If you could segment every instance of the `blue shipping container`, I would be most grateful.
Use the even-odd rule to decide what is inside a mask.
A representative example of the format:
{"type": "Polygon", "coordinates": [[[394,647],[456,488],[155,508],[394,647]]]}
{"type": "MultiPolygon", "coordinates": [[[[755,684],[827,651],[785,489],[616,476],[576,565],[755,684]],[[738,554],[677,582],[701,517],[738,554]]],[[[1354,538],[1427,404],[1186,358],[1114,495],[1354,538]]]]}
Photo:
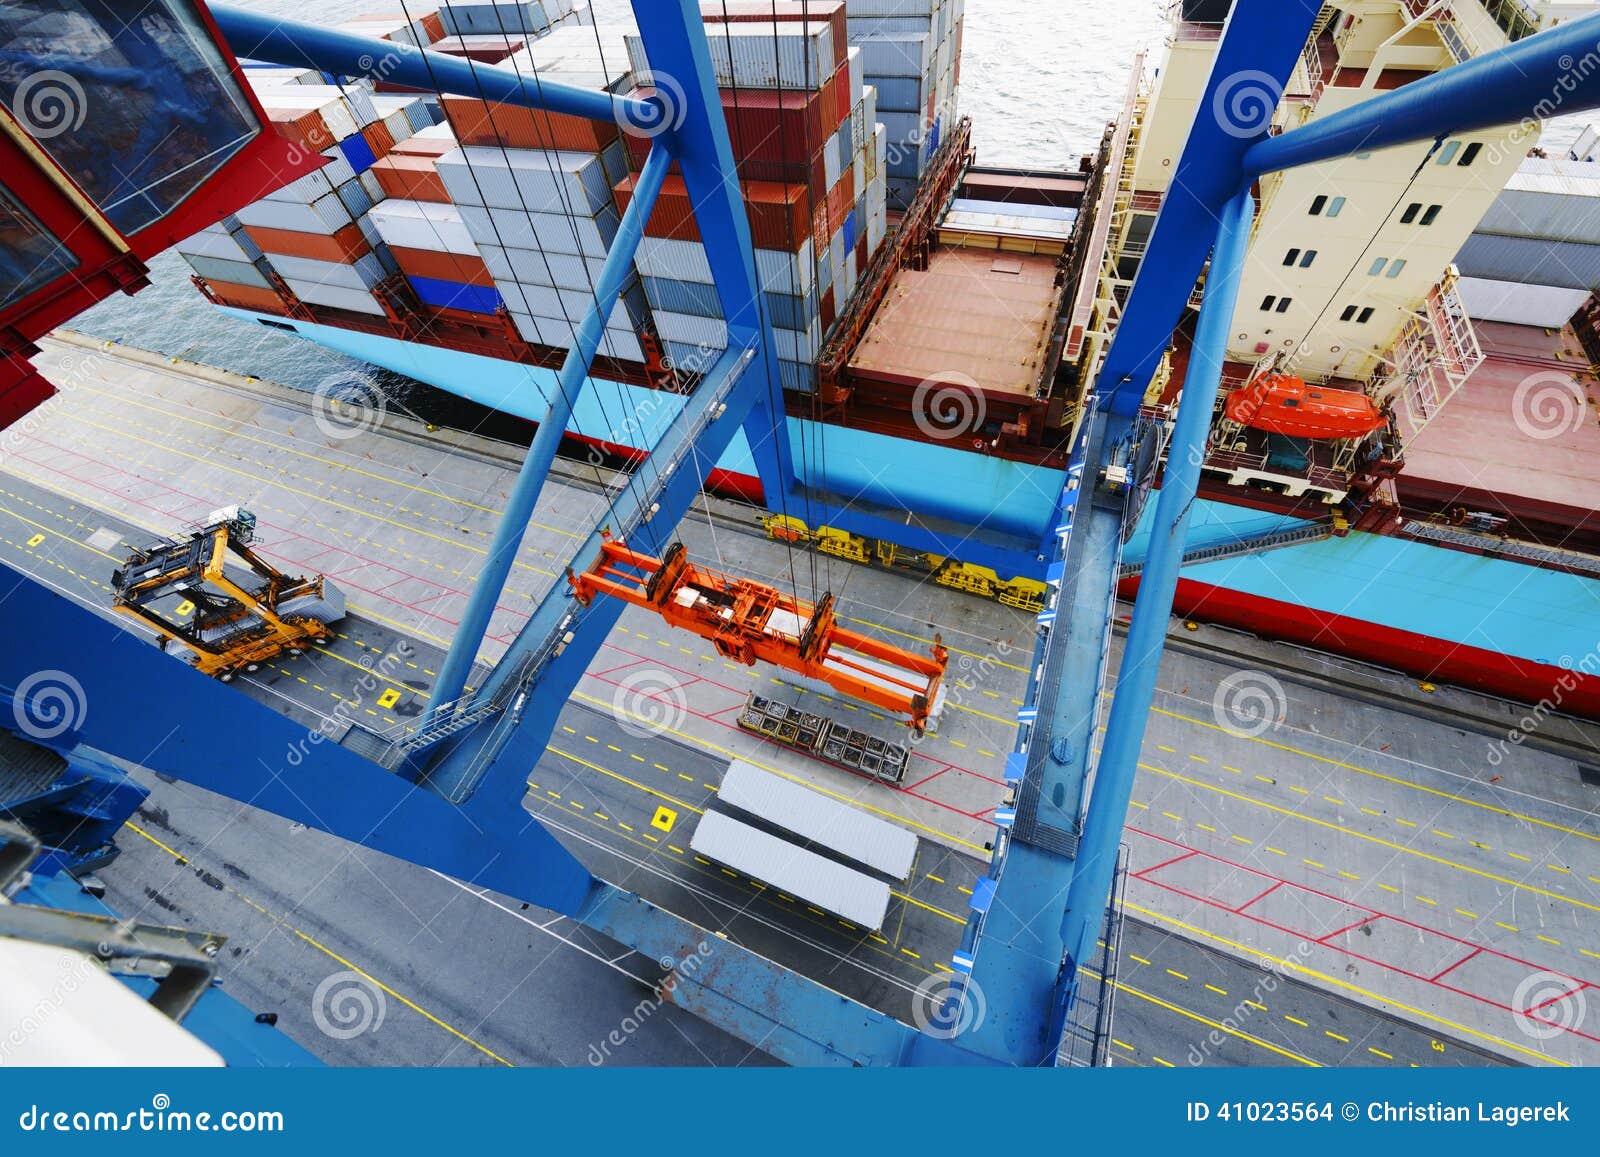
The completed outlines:
{"type": "Polygon", "coordinates": [[[493,314],[502,303],[502,297],[494,288],[473,286],[444,280],[412,276],[408,276],[408,280],[419,298],[424,304],[438,308],[449,308],[484,314],[493,314]]]}
{"type": "Polygon", "coordinates": [[[358,133],[339,142],[339,148],[357,174],[363,172],[375,163],[376,157],[364,138],[358,133]]]}
{"type": "Polygon", "coordinates": [[[855,248],[857,235],[856,215],[853,208],[847,215],[843,224],[843,244],[846,251],[851,251],[855,248]]]}

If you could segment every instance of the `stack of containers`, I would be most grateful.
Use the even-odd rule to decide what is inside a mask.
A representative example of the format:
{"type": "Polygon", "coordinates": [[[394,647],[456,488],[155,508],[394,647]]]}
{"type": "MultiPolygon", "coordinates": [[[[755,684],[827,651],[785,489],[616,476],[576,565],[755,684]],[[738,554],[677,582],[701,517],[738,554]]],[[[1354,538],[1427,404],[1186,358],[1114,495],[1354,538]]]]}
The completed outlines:
{"type": "MultiPolygon", "coordinates": [[[[847,45],[844,3],[754,0],[703,3],[713,66],[740,175],[766,309],[771,322],[784,388],[808,392],[814,385],[814,364],[826,332],[849,297],[872,252],[865,224],[872,180],[882,167],[869,162],[875,95],[864,89],[861,56],[847,45]]],[[[682,178],[669,175],[635,259],[666,355],[680,368],[703,372],[727,344],[727,329],[682,178]]],[[[641,38],[628,37],[629,60],[637,75],[650,71],[641,38]]],[[[632,199],[633,176],[615,186],[619,208],[632,199]]],[[[629,141],[636,168],[647,151],[649,141],[629,141]]]]}
{"type": "Polygon", "coordinates": [[[901,211],[908,206],[943,133],[955,117],[964,0],[847,0],[850,41],[863,51],[866,83],[876,88],[879,116],[887,131],[888,202],[901,211]]]}
{"type": "Polygon", "coordinates": [[[322,153],[330,163],[238,211],[238,230],[260,256],[251,263],[264,285],[235,268],[215,266],[214,261],[233,259],[221,254],[221,238],[211,237],[212,251],[187,256],[219,297],[243,304],[238,285],[258,292],[249,295],[252,305],[282,307],[272,275],[291,296],[307,304],[377,316],[387,315],[376,289],[399,269],[368,216],[371,209],[388,195],[372,171],[376,162],[432,120],[421,101],[413,97],[376,96],[361,86],[337,87],[296,82],[274,83],[275,77],[253,71],[245,74],[268,116],[281,133],[307,150],[322,153]],[[274,302],[261,297],[262,291],[273,291],[274,302]],[[227,273],[239,274],[244,280],[229,280],[227,273]]]}
{"type": "Polygon", "coordinates": [[[236,217],[231,216],[178,242],[174,248],[206,283],[213,297],[223,305],[276,312],[281,309],[281,301],[270,280],[272,269],[258,245],[253,241],[236,217]]]}
{"type": "MultiPolygon", "coordinates": [[[[563,350],[574,345],[576,328],[591,307],[594,287],[620,220],[611,187],[627,175],[625,154],[617,125],[493,102],[448,96],[443,105],[460,146],[436,159],[435,169],[486,269],[491,288],[503,301],[522,339],[563,350]]],[[[503,65],[524,75],[531,91],[541,79],[623,94],[631,86],[621,29],[560,27],[535,41],[503,65]]],[[[640,333],[649,320],[637,279],[626,285],[601,341],[599,355],[634,362],[646,360],[640,333]]]]}

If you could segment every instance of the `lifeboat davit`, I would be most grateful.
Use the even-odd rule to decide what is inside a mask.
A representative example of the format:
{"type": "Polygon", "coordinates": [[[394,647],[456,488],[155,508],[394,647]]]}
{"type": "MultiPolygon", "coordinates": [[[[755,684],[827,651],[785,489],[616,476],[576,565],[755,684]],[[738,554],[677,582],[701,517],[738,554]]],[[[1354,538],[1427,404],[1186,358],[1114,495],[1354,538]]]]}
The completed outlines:
{"type": "Polygon", "coordinates": [[[1315,439],[1340,439],[1364,436],[1386,426],[1386,418],[1372,400],[1363,392],[1308,385],[1302,378],[1269,371],[1227,397],[1224,409],[1229,419],[1245,426],[1291,437],[1315,439]]]}

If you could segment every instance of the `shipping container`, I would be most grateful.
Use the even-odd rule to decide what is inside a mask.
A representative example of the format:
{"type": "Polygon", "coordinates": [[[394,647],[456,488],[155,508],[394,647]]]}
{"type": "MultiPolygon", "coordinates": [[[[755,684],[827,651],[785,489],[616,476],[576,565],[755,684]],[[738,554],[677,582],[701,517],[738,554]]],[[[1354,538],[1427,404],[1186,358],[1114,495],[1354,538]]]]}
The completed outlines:
{"type": "Polygon", "coordinates": [[[554,20],[572,12],[571,0],[503,0],[474,3],[441,5],[439,13],[446,36],[489,34],[534,34],[544,32],[554,20]]]}
{"type": "MultiPolygon", "coordinates": [[[[806,186],[771,182],[752,181],[744,183],[743,192],[754,245],[758,248],[797,251],[808,235],[806,186]]],[[[681,178],[668,176],[645,228],[646,236],[689,242],[700,239],[692,209],[692,201],[681,178]]],[[[616,185],[615,194],[618,209],[624,211],[630,201],[636,178],[631,175],[616,185]]]]}
{"type": "Polygon", "coordinates": [[[484,314],[492,314],[502,305],[502,297],[492,285],[487,287],[407,274],[407,280],[421,303],[437,308],[445,308],[484,314]]]}
{"type": "Polygon", "coordinates": [[[216,280],[206,279],[207,286],[222,304],[233,306],[237,308],[280,314],[284,311],[284,304],[276,290],[243,285],[216,280]]]}
{"type": "Polygon", "coordinates": [[[1600,166],[1590,162],[1532,158],[1523,161],[1477,226],[1476,232],[1600,245],[1600,166]]]}
{"type": "Polygon", "coordinates": [[[270,289],[270,281],[253,262],[190,254],[185,256],[185,260],[195,272],[208,281],[214,280],[261,289],[270,289]]]}
{"type": "Polygon", "coordinates": [[[451,198],[437,172],[433,158],[425,156],[392,155],[379,160],[371,171],[386,197],[437,203],[449,203],[451,198]]]}
{"type": "Polygon", "coordinates": [[[890,896],[889,885],[863,872],[845,866],[723,814],[707,811],[698,821],[690,841],[691,851],[870,931],[879,931],[885,922],[890,896]]]}
{"type": "Polygon", "coordinates": [[[1483,233],[1474,233],[1469,237],[1454,261],[1463,276],[1490,280],[1587,290],[1600,284],[1600,245],[1483,233]]]}
{"type": "Polygon", "coordinates": [[[382,306],[369,292],[316,281],[301,281],[285,278],[285,282],[294,296],[307,303],[378,316],[387,316],[382,306]]]}
{"type": "Polygon", "coordinates": [[[261,257],[261,250],[242,228],[236,232],[231,232],[219,224],[200,231],[177,242],[174,247],[179,254],[202,256],[249,263],[261,257]]]}
{"type": "Polygon", "coordinates": [[[593,153],[570,151],[506,150],[464,147],[438,158],[437,169],[456,204],[545,213],[569,213],[590,218],[613,202],[603,159],[593,153]]]}
{"type": "Polygon", "coordinates": [[[330,234],[312,233],[277,229],[261,226],[244,226],[244,232],[263,253],[303,257],[326,261],[353,261],[370,252],[370,244],[358,225],[354,222],[330,234]]]}
{"type": "Polygon", "coordinates": [[[398,269],[406,274],[408,278],[451,282],[490,289],[494,284],[494,278],[484,260],[480,257],[429,249],[418,249],[394,246],[390,250],[398,269]]]}
{"type": "Polygon", "coordinates": [[[330,234],[352,223],[351,216],[336,194],[328,194],[306,204],[262,200],[241,208],[236,215],[243,225],[296,231],[330,234]]]}
{"type": "Polygon", "coordinates": [[[314,282],[349,289],[370,290],[384,279],[385,273],[380,262],[370,254],[349,263],[335,262],[276,254],[270,258],[274,270],[287,281],[297,284],[314,282]]]}
{"type": "Polygon", "coordinates": [[[1524,284],[1467,277],[1461,277],[1457,284],[1462,304],[1473,321],[1487,321],[1526,326],[1551,327],[1570,319],[1589,298],[1589,290],[1557,286],[1524,284]]]}
{"type": "Polygon", "coordinates": [[[575,254],[587,257],[603,257],[608,251],[619,224],[619,213],[609,206],[592,218],[465,206],[456,206],[468,231],[481,248],[498,247],[575,254]]]}
{"type": "MultiPolygon", "coordinates": [[[[480,247],[480,252],[487,267],[496,280],[582,292],[587,296],[599,278],[604,260],[535,249],[507,248],[486,245],[480,247]]],[[[530,308],[527,312],[540,316],[559,316],[559,311],[543,311],[530,308]]]]}
{"type": "Polygon", "coordinates": [[[707,38],[718,35],[715,25],[723,23],[826,22],[830,27],[833,44],[838,47],[847,44],[850,38],[846,5],[840,0],[702,0],[700,7],[703,22],[707,25],[707,38]]]}
{"type": "Polygon", "coordinates": [[[548,149],[598,153],[618,138],[620,130],[616,124],[520,106],[446,95],[442,103],[457,138],[462,145],[536,149],[548,149]]]}
{"type": "Polygon", "coordinates": [[[718,801],[797,837],[802,841],[863,865],[894,880],[905,880],[910,874],[918,849],[918,839],[912,832],[794,780],[776,774],[736,758],[728,766],[717,792],[718,801]]]}
{"type": "Polygon", "coordinates": [[[928,73],[933,62],[933,49],[928,34],[898,37],[870,36],[853,39],[853,45],[861,51],[865,82],[877,84],[878,78],[899,77],[920,78],[928,73]]]}
{"type": "Polygon", "coordinates": [[[456,206],[400,199],[389,199],[373,207],[369,219],[384,241],[392,246],[415,249],[429,249],[472,256],[478,255],[478,245],[463,221],[461,212],[456,206]]]}
{"type": "MultiPolygon", "coordinates": [[[[739,21],[710,29],[707,37],[717,87],[783,88],[816,90],[844,61],[836,54],[831,25],[825,22],[739,21]]],[[[626,40],[629,63],[636,74],[651,71],[641,36],[630,34],[626,40]]]]}

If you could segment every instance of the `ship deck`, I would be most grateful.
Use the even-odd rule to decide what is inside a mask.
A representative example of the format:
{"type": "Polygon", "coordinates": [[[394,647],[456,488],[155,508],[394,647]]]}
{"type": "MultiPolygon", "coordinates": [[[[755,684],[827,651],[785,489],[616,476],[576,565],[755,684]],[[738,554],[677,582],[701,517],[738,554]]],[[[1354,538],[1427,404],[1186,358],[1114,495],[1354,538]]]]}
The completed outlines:
{"type": "MultiPolygon", "coordinates": [[[[1483,721],[1477,730],[1420,716],[1414,683],[1388,678],[1380,707],[1323,684],[1300,652],[1260,645],[1305,676],[1265,677],[1258,658],[1177,648],[1165,662],[1126,835],[1131,876],[1112,1051],[1115,1064],[1418,1064],[1600,1062],[1600,1034],[1580,1027],[1544,1040],[1520,1032],[1508,999],[1522,977],[1552,970],[1587,985],[1600,944],[1600,824],[1570,759],[1525,746],[1504,751],[1492,786],[1478,775],[1505,710],[1461,694],[1483,721]],[[1242,670],[1281,696],[1279,717],[1253,735],[1218,725],[1242,670]]],[[[832,587],[852,627],[920,647],[939,629],[953,652],[950,708],[898,789],[760,743],[731,720],[752,688],[893,735],[893,723],[844,700],[823,701],[765,669],[736,667],[631,607],[570,702],[521,802],[597,873],[865,1003],[905,1018],[916,986],[949,960],[984,853],[1033,636],[1028,616],[903,575],[797,554],[761,536],[748,509],[713,501],[681,528],[692,557],[789,585],[832,587]],[[919,836],[918,863],[879,936],[801,909],[690,854],[692,828],[733,755],[775,769],[903,825],[919,836]]],[[[0,465],[0,558],[108,615],[106,579],[122,548],[234,501],[257,510],[266,556],[279,566],[327,573],[350,593],[351,613],[329,648],[241,679],[235,686],[312,727],[337,709],[391,724],[420,713],[519,452],[466,434],[430,433],[396,414],[352,439],[330,438],[310,417],[307,395],[122,349],[49,341],[38,364],[63,390],[10,438],[0,465]],[[391,653],[404,667],[370,702],[356,688],[391,653]]],[[[350,846],[184,785],[150,779],[154,794],[104,878],[119,910],[231,933],[223,973],[230,990],[317,1054],[337,1063],[586,1063],[588,1049],[636,1005],[655,965],[561,918],[350,846]],[[384,1030],[346,1042],[319,1033],[310,1010],[318,983],[352,965],[394,994],[384,1030]]],[[[592,468],[566,467],[550,482],[491,633],[502,645],[557,576],[575,540],[606,507],[592,468]]],[[[604,1062],[738,1064],[760,1055],[670,1008],[604,1062]]]]}
{"type": "Polygon", "coordinates": [[[1480,322],[1476,326],[1486,359],[1424,431],[1406,444],[1406,466],[1396,485],[1408,513],[1447,514],[1455,508],[1488,512],[1512,519],[1509,533],[1551,545],[1600,553],[1600,480],[1592,466],[1600,456],[1600,422],[1596,422],[1597,378],[1572,330],[1480,322]]]}
{"type": "Polygon", "coordinates": [[[940,246],[932,250],[926,270],[901,269],[850,362],[851,376],[900,385],[968,381],[984,391],[1034,397],[1046,371],[1047,355],[1060,291],[1056,283],[1057,259],[1049,256],[940,246]]]}

